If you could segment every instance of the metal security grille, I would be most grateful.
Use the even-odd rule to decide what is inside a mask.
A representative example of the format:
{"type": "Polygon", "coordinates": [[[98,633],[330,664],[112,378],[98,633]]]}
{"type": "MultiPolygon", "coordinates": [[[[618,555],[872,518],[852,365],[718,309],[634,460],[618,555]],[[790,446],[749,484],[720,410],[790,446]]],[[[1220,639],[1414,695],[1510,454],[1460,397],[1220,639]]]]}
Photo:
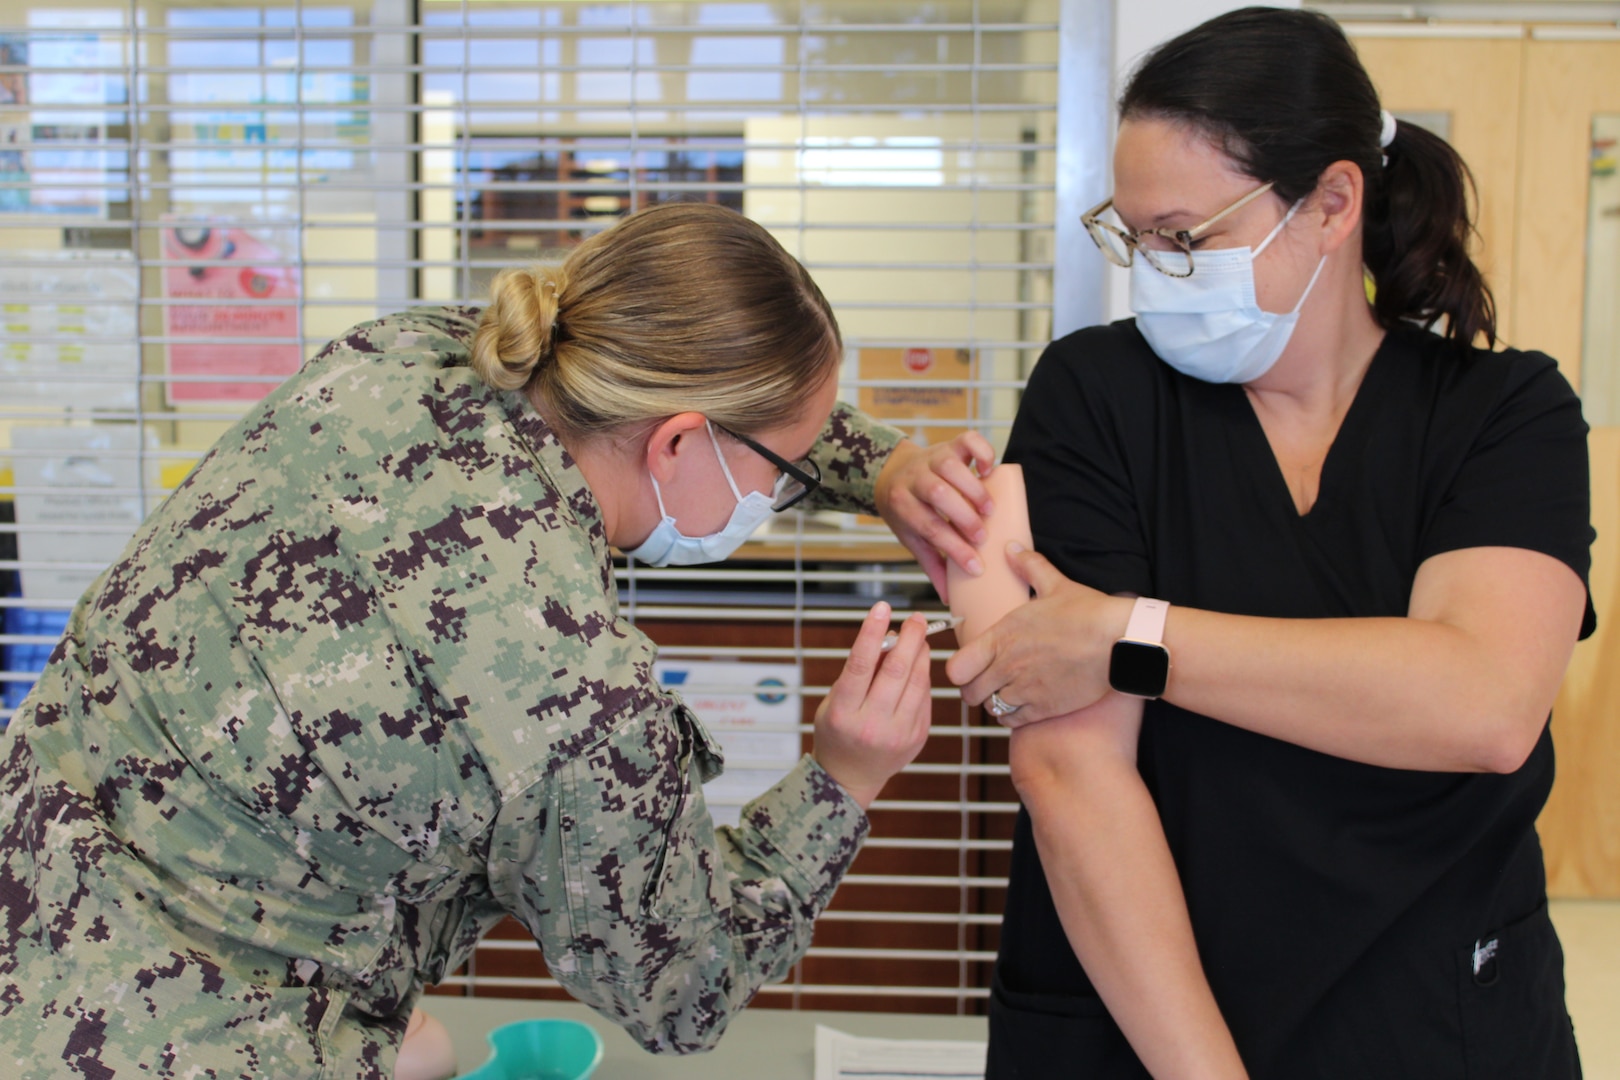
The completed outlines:
{"type": "MultiPolygon", "coordinates": [[[[516,0],[363,0],[261,4],[234,0],[112,3],[0,0],[0,289],[6,329],[0,356],[0,722],[15,711],[77,596],[118,553],[142,517],[244,410],[348,325],[414,304],[478,301],[500,267],[554,259],[628,212],[660,201],[699,199],[731,206],[765,224],[812,272],[837,311],[848,346],[842,396],[930,443],[972,427],[1002,444],[1024,380],[1055,325],[1072,328],[1089,271],[1064,271],[1056,256],[1084,257],[1073,220],[1102,159],[1071,113],[1059,124],[1059,85],[1086,88],[1105,118],[1107,68],[1079,76],[1081,30],[1107,26],[1103,4],[1041,0],[597,4],[516,0]]],[[[732,771],[708,795],[719,821],[793,762],[865,608],[880,597],[902,610],[939,605],[922,574],[878,524],[850,516],[786,514],[722,568],[618,571],[625,611],[663,645],[662,677],[694,702],[727,747],[732,771]]],[[[1014,809],[1001,730],[966,710],[941,676],[929,749],[873,809],[874,830],[804,964],[766,997],[820,1007],[973,1010],[987,987],[1014,809]]],[[[533,942],[503,930],[449,983],[460,991],[529,994],[553,989],[533,942]]]]}

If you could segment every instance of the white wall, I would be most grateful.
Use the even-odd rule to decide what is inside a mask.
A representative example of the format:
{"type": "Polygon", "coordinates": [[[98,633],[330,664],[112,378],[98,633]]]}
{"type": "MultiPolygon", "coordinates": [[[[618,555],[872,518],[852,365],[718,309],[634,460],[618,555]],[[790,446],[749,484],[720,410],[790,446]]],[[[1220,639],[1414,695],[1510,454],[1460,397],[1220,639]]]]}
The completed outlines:
{"type": "MultiPolygon", "coordinates": [[[[1248,5],[1230,0],[1116,0],[1115,17],[1115,53],[1119,87],[1134,64],[1152,47],[1221,13],[1248,5]]],[[[1301,4],[1296,2],[1273,2],[1264,6],[1296,8],[1301,4]]]]}
{"type": "MultiPolygon", "coordinates": [[[[1221,13],[1248,5],[1230,0],[1115,0],[1115,80],[1113,97],[1116,101],[1130,70],[1151,48],[1221,13]]],[[[1108,310],[1110,320],[1129,317],[1128,271],[1110,266],[1108,276],[1108,310]]],[[[1266,6],[1300,8],[1299,0],[1282,0],[1266,6]]],[[[1100,193],[1088,206],[1100,201],[1104,193],[1100,193]]]]}

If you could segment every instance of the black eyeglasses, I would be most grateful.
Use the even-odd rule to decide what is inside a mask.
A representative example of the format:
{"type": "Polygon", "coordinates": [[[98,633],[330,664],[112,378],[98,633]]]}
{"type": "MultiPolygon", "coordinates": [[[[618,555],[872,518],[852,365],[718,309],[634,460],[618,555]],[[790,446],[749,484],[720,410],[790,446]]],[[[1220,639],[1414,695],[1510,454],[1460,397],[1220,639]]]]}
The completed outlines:
{"type": "Polygon", "coordinates": [[[781,473],[772,492],[772,511],[782,512],[795,506],[820,486],[822,477],[819,468],[809,456],[796,463],[790,462],[753,439],[730,430],[714,423],[715,428],[742,443],[774,465],[781,473]]]}

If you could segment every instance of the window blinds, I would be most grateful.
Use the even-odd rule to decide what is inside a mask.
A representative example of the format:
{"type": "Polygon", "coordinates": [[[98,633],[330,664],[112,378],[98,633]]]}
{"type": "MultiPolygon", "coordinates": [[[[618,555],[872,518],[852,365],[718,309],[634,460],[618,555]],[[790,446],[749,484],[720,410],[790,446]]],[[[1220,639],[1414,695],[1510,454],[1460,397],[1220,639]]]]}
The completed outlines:
{"type": "MultiPolygon", "coordinates": [[[[1059,87],[1084,87],[1106,117],[1107,64],[1076,73],[1080,18],[1108,5],[1032,0],[613,4],[500,0],[88,3],[0,0],[0,297],[6,317],[0,401],[0,721],[12,714],[78,595],[121,549],[138,522],[233,420],[327,341],[353,323],[414,304],[478,301],[500,267],[564,258],[572,245],[638,207],[691,198],[729,205],[765,224],[811,271],[836,310],[848,347],[841,396],[929,443],[975,428],[1002,445],[1023,384],[1075,282],[1077,204],[1103,185],[1080,109],[1058,114],[1059,87]]],[[[901,611],[939,606],[921,573],[879,524],[845,514],[783,515],[725,566],[690,570],[618,569],[624,612],[661,643],[661,677],[693,703],[727,748],[730,770],[708,795],[718,821],[793,762],[865,608],[881,597],[901,611]]],[[[823,923],[808,959],[766,999],[809,1006],[973,1010],[987,985],[1014,810],[1002,731],[966,708],[940,675],[930,746],[874,807],[872,837],[823,923]]],[[[503,930],[449,983],[460,991],[545,994],[551,986],[532,941],[503,930]]]]}

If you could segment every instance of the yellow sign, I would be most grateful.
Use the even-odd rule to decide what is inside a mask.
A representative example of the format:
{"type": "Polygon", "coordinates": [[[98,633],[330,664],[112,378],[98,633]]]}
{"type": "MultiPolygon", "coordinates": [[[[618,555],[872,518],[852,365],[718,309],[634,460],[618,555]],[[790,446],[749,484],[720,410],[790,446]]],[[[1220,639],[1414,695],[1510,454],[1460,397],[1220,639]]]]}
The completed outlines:
{"type": "Polygon", "coordinates": [[[923,446],[946,442],[968,429],[974,414],[971,384],[974,377],[973,354],[967,349],[919,348],[860,349],[858,360],[859,377],[863,384],[859,391],[858,405],[864,412],[905,431],[908,437],[923,446]]]}

